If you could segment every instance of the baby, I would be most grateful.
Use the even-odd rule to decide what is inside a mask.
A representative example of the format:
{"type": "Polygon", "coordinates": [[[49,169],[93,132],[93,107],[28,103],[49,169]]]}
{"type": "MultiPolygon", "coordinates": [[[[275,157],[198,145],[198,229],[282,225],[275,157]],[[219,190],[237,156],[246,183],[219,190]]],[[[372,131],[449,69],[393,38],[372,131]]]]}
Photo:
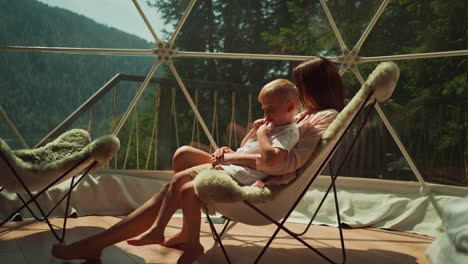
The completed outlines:
{"type": "Polygon", "coordinates": [[[266,164],[272,166],[277,163],[283,162],[287,154],[299,140],[299,132],[294,119],[298,104],[298,91],[295,85],[287,79],[277,79],[267,84],[261,89],[258,99],[264,112],[264,118],[255,121],[252,128],[243,139],[240,147],[235,152],[226,147],[218,149],[212,156],[211,161],[213,166],[217,165],[227,172],[237,181],[243,185],[250,185],[259,187],[263,187],[264,183],[262,182],[268,175],[263,172],[256,170],[254,164],[246,164],[242,162],[242,154],[253,154],[260,155],[260,158],[264,160],[266,164]]]}

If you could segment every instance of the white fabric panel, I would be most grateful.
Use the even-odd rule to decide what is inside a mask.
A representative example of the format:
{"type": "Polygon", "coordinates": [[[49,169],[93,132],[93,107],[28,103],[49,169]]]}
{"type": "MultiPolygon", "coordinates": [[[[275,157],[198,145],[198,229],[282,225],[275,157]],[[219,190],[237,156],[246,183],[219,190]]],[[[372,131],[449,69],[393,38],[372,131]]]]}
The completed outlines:
{"type": "MultiPolygon", "coordinates": [[[[341,214],[343,222],[353,227],[365,227],[369,226],[417,233],[437,237],[443,233],[443,225],[428,197],[421,194],[417,183],[349,178],[339,178],[337,183],[341,214]]],[[[164,186],[170,177],[170,172],[162,177],[146,176],[124,175],[113,172],[109,173],[94,174],[86,177],[73,193],[71,204],[71,208],[77,212],[79,216],[90,215],[126,215],[143,203],[164,186]]],[[[329,180],[329,176],[320,176],[304,198],[288,221],[293,222],[308,223],[312,211],[317,205],[325,187],[329,180]]],[[[466,193],[466,188],[448,187],[432,188],[436,191],[435,198],[438,204],[442,207],[450,203],[462,199],[459,194],[466,193]]],[[[334,201],[331,192],[314,223],[319,224],[336,225],[334,201]]],[[[5,217],[22,203],[14,195],[2,190],[0,194],[0,219],[5,217]]],[[[38,200],[46,211],[53,206],[53,202],[67,191],[69,180],[56,186],[38,200]]],[[[62,217],[65,206],[65,201],[52,215],[62,217]]],[[[25,209],[22,213],[25,219],[31,217],[25,209]]],[[[156,172],[147,172],[146,174],[156,174],[156,172]]]]}
{"type": "Polygon", "coordinates": [[[450,241],[449,236],[445,233],[444,233],[434,241],[427,249],[425,253],[427,257],[431,262],[433,264],[464,264],[468,263],[468,255],[457,252],[453,245],[450,241]]]}
{"type": "Polygon", "coordinates": [[[433,264],[449,264],[468,263],[468,197],[464,198],[448,204],[444,207],[443,218],[445,223],[446,231],[436,240],[429,247],[426,252],[426,256],[430,259],[433,264]]]}

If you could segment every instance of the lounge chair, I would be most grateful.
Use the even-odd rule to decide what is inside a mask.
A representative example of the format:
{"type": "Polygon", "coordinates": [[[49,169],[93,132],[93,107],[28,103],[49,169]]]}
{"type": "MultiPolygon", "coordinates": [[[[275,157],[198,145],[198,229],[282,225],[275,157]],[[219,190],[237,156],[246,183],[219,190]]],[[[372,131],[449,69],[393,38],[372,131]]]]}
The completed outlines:
{"type": "Polygon", "coordinates": [[[57,240],[63,241],[65,237],[65,232],[69,206],[72,190],[88,173],[96,170],[104,166],[117,152],[120,146],[118,138],[112,135],[104,136],[91,142],[90,137],[87,131],[80,129],[73,129],[63,134],[53,141],[42,147],[34,149],[11,150],[7,144],[0,138],[0,191],[7,191],[11,193],[16,193],[19,199],[23,202],[22,206],[12,212],[0,225],[0,227],[21,211],[22,209],[27,208],[34,218],[46,221],[57,240]],[[51,187],[64,181],[73,177],[67,194],[62,197],[50,211],[47,215],[36,199],[51,187]],[[67,203],[63,225],[62,236],[59,237],[47,218],[66,197],[67,203]],[[28,205],[34,203],[42,216],[42,219],[36,216],[32,209],[28,205]],[[29,199],[25,199],[20,193],[26,193],[29,199]],[[80,179],[75,179],[75,176],[81,173],[80,179]]]}
{"type": "Polygon", "coordinates": [[[222,235],[231,221],[239,222],[252,225],[261,225],[274,224],[278,227],[254,262],[258,262],[280,230],[284,231],[329,262],[334,264],[334,261],[304,241],[300,236],[306,232],[316,216],[329,192],[332,188],[335,198],[335,202],[342,249],[342,262],[346,262],[346,255],[338,205],[338,199],[335,186],[335,181],[373,107],[376,102],[387,100],[391,96],[399,78],[399,68],[394,62],[385,62],[379,64],[356,94],[330,125],[323,135],[318,145],[305,165],[298,170],[296,178],[286,185],[274,186],[266,186],[262,188],[247,186],[240,186],[230,177],[215,170],[202,171],[194,180],[194,186],[197,194],[207,207],[207,211],[216,211],[229,220],[219,234],[215,228],[208,212],[206,213],[214,237],[221,247],[228,263],[232,263],[221,241],[222,235]],[[331,183],[305,231],[301,233],[295,233],[284,226],[286,221],[314,181],[329,162],[345,133],[357,116],[368,105],[366,116],[357,132],[353,132],[354,140],[346,152],[344,160],[334,169],[330,165],[331,183]]]}

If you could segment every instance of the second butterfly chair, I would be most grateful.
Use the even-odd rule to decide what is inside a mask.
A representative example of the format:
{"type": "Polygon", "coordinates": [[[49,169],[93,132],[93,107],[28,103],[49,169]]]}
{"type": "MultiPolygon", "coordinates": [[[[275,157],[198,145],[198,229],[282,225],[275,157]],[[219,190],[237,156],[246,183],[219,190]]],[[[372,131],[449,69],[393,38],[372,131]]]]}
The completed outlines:
{"type": "Polygon", "coordinates": [[[65,234],[69,205],[73,188],[90,172],[102,167],[114,157],[120,147],[120,143],[117,137],[112,135],[104,136],[92,141],[87,131],[80,129],[73,129],[63,134],[53,141],[42,147],[34,149],[11,150],[4,141],[0,138],[0,183],[1,191],[5,190],[11,193],[16,193],[23,205],[12,211],[10,215],[3,220],[0,227],[26,207],[36,220],[44,220],[57,240],[62,242],[65,238],[65,234]],[[55,206],[46,213],[37,198],[54,186],[72,177],[68,192],[62,198],[55,202],[55,206]],[[65,199],[67,199],[62,232],[62,237],[58,236],[48,218],[55,209],[65,199]],[[42,219],[36,216],[29,206],[30,202],[35,204],[41,215],[42,219]],[[23,198],[22,193],[27,195],[28,199],[23,198]],[[81,173],[78,179],[74,178],[81,173]]]}

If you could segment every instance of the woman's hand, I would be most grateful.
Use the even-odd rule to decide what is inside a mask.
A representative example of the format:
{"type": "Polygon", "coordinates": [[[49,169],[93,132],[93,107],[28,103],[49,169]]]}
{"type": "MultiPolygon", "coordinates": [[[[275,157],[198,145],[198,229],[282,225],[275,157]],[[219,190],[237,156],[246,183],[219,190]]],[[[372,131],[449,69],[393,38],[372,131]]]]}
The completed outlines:
{"type": "Polygon", "coordinates": [[[220,156],[215,156],[214,153],[211,157],[211,163],[213,166],[221,164],[224,162],[224,154],[220,156]]]}
{"type": "Polygon", "coordinates": [[[222,164],[224,161],[224,154],[227,153],[233,153],[234,151],[228,147],[224,146],[223,147],[216,149],[214,153],[211,156],[211,162],[213,166],[215,165],[222,164]]]}

